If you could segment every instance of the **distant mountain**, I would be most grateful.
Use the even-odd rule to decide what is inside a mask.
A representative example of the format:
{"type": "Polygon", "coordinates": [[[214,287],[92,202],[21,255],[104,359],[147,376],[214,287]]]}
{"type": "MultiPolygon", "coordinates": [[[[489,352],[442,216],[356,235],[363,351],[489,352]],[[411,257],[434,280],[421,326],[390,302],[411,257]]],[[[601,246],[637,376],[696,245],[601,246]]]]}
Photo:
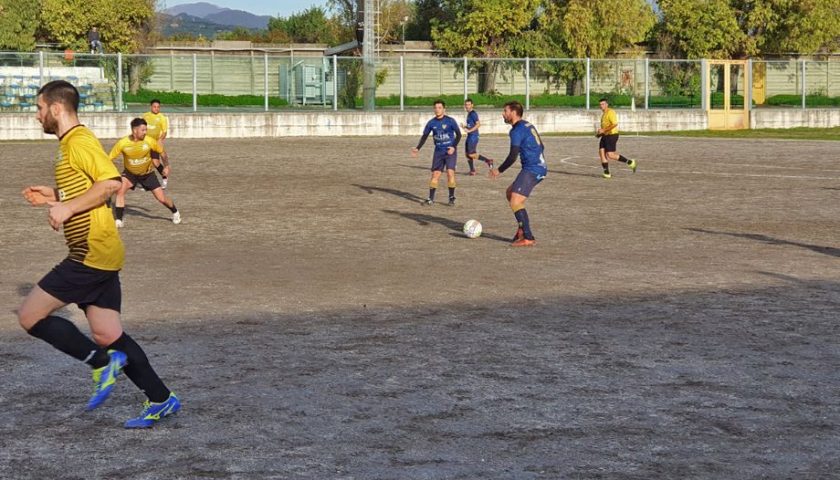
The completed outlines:
{"type": "Polygon", "coordinates": [[[231,31],[234,27],[211,22],[183,13],[174,16],[163,13],[159,13],[159,23],[163,38],[167,38],[179,34],[188,34],[196,37],[200,35],[208,39],[213,39],[220,33],[231,31]]]}
{"type": "Polygon", "coordinates": [[[243,27],[251,29],[267,29],[269,20],[273,17],[265,15],[256,15],[246,11],[224,8],[205,2],[194,3],[178,5],[164,10],[162,13],[173,16],[177,16],[185,14],[211,23],[232,27],[243,27]]]}

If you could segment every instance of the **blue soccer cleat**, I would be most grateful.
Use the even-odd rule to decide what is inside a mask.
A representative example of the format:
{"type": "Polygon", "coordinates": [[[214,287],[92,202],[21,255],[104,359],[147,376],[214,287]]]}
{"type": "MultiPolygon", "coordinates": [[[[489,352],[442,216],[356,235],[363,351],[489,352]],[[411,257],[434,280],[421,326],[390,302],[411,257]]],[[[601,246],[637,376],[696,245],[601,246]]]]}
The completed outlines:
{"type": "Polygon", "coordinates": [[[92,375],[94,383],[94,392],[87,405],[86,410],[90,411],[96,408],[106,400],[115,386],[116,380],[122,369],[127,363],[127,357],[125,353],[115,350],[108,350],[110,358],[109,364],[104,367],[94,369],[92,375]]]}
{"type": "Polygon", "coordinates": [[[168,399],[161,403],[154,403],[147,400],[144,404],[143,410],[140,415],[127,421],[123,426],[128,429],[145,428],[152,427],[157,421],[166,416],[174,414],[179,411],[181,406],[180,402],[174,393],[171,393],[168,399]]]}

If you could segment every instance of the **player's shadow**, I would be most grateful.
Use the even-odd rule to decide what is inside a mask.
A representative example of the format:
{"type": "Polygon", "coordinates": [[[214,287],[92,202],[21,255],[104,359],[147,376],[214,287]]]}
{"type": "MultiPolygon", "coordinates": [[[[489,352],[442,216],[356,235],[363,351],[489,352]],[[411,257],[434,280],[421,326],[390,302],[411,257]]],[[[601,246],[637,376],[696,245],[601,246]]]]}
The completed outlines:
{"type": "Polygon", "coordinates": [[[600,178],[602,174],[588,173],[578,173],[560,170],[548,170],[549,174],[554,174],[572,176],[578,176],[592,178],[600,178]]]}
{"type": "Polygon", "coordinates": [[[358,184],[354,184],[352,185],[366,191],[368,194],[372,194],[375,192],[381,192],[390,194],[410,201],[414,203],[418,203],[423,201],[424,199],[416,195],[411,193],[389,188],[371,186],[367,186],[358,184]]]}
{"type": "MultiPolygon", "coordinates": [[[[413,221],[422,226],[433,224],[441,225],[452,231],[450,235],[457,237],[466,238],[463,234],[463,224],[459,222],[444,217],[440,217],[428,214],[409,212],[403,212],[392,210],[383,210],[384,213],[400,216],[413,221]]],[[[492,234],[484,232],[480,237],[509,243],[511,239],[492,234]]]]}
{"type": "MultiPolygon", "coordinates": [[[[147,213],[149,210],[148,208],[136,206],[130,207],[127,206],[125,209],[126,216],[147,218],[149,219],[171,221],[170,217],[166,217],[158,215],[154,215],[147,213]]],[[[161,208],[164,208],[161,204],[161,208]]]]}
{"type": "Polygon", "coordinates": [[[687,230],[698,233],[703,233],[717,235],[728,236],[752,240],[772,245],[785,245],[794,246],[811,250],[818,253],[835,257],[840,257],[840,248],[830,247],[780,239],[761,234],[737,233],[729,232],[715,231],[697,228],[687,228],[687,230]]]}
{"type": "Polygon", "coordinates": [[[827,190],[829,190],[840,191],[840,188],[834,187],[822,187],[822,189],[827,190]]]}

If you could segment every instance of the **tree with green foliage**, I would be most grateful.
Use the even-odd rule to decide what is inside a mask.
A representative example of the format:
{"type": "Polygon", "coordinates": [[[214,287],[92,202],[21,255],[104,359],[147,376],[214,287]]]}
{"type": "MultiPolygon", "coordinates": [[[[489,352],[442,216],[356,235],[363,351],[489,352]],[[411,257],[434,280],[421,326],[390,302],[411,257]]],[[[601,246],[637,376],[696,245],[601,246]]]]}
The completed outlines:
{"type": "Polygon", "coordinates": [[[5,50],[29,52],[34,50],[36,31],[40,22],[40,0],[0,0],[0,49],[5,50]]]}
{"type": "Polygon", "coordinates": [[[837,51],[840,34],[840,0],[815,0],[803,1],[781,0],[659,0],[662,18],[658,34],[659,45],[669,56],[695,58],[742,58],[778,54],[811,54],[826,51],[837,51]]]}
{"type": "Polygon", "coordinates": [[[341,27],[336,20],[328,17],[324,9],[317,7],[312,7],[302,12],[293,14],[288,17],[278,17],[269,19],[268,30],[283,32],[292,42],[301,43],[323,43],[334,46],[339,40],[341,27]]]}
{"type": "Polygon", "coordinates": [[[155,16],[155,0],[124,0],[117,2],[110,0],[42,0],[41,13],[41,27],[47,37],[66,48],[82,51],[87,51],[87,34],[91,27],[97,26],[101,34],[103,44],[109,52],[136,53],[143,51],[153,40],[155,16]]]}
{"type": "MultiPolygon", "coordinates": [[[[452,19],[436,19],[432,21],[431,35],[435,45],[450,57],[501,58],[513,56],[513,47],[520,44],[516,40],[532,27],[536,17],[539,0],[451,0],[446,3],[446,7],[456,13],[452,19]]],[[[495,82],[499,63],[492,61],[476,62],[479,70],[479,92],[488,93],[495,91],[495,82]]]]}

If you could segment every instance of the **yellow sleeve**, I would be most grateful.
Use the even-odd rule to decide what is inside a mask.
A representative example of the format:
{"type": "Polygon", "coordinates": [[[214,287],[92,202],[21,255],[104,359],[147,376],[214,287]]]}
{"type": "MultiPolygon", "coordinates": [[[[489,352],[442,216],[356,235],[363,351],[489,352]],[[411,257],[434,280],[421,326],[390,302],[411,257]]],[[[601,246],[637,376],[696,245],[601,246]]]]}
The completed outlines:
{"type": "Polygon", "coordinates": [[[110,179],[119,178],[120,175],[112,160],[109,159],[101,145],[97,140],[93,139],[88,141],[82,142],[74,146],[69,160],[72,166],[82,172],[94,182],[102,181],[110,179]]]}
{"type": "Polygon", "coordinates": [[[118,158],[122,154],[122,150],[125,138],[121,138],[123,139],[118,140],[116,144],[112,148],[109,155],[109,159],[112,161],[118,158]]]}
{"type": "Polygon", "coordinates": [[[607,116],[607,120],[608,124],[617,125],[618,123],[618,119],[617,114],[615,110],[610,110],[607,116]]]}
{"type": "Polygon", "coordinates": [[[161,119],[160,126],[161,133],[166,133],[168,132],[168,128],[169,122],[168,124],[168,119],[165,115],[161,115],[161,119]]]}
{"type": "Polygon", "coordinates": [[[145,139],[146,143],[149,145],[150,149],[158,153],[163,153],[165,152],[163,146],[158,141],[153,138],[149,136],[146,136],[145,139]]]}

